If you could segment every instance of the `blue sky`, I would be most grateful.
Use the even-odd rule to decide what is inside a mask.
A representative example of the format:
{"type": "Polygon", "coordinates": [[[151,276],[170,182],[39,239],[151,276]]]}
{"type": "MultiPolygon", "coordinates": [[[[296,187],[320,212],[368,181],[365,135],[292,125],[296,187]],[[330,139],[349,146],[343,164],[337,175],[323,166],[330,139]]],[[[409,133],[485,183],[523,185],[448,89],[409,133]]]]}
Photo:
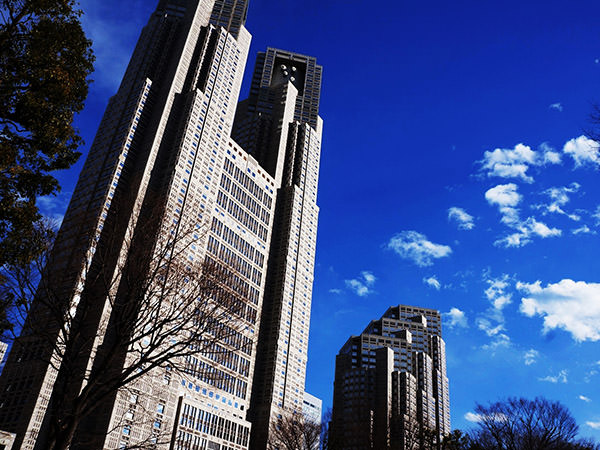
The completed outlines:
{"type": "MultiPolygon", "coordinates": [[[[307,382],[307,390],[331,405],[335,356],[350,334],[359,334],[371,319],[379,318],[389,305],[403,303],[440,309],[444,314],[453,427],[468,428],[475,402],[486,402],[509,396],[543,396],[563,402],[574,413],[583,434],[600,440],[600,279],[597,261],[600,248],[600,153],[583,136],[593,101],[600,101],[600,4],[595,1],[474,1],[442,2],[334,0],[252,0],[247,27],[254,36],[247,74],[251,71],[255,53],[269,45],[314,55],[324,67],[321,112],[325,122],[319,194],[320,217],[307,382]]],[[[139,33],[155,5],[153,1],[82,0],[84,26],[94,42],[98,66],[86,108],[76,120],[88,146],[91,142],[108,99],[117,87],[139,33]]],[[[61,174],[62,195],[41,201],[46,214],[59,217],[64,212],[84,158],[74,168],[61,174]]]]}

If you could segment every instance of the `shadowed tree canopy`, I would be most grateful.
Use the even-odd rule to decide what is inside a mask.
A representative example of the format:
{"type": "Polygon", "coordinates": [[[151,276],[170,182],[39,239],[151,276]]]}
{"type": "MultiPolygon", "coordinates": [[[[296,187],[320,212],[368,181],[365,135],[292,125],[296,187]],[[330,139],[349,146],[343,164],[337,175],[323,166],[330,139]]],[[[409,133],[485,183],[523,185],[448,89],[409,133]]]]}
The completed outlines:
{"type": "Polygon", "coordinates": [[[93,69],[93,56],[90,43],[82,30],[79,11],[74,0],[0,0],[0,268],[6,264],[27,264],[42,251],[34,238],[35,229],[40,217],[35,198],[58,193],[60,186],[51,172],[71,167],[81,155],[76,151],[83,141],[72,123],[75,114],[82,110],[88,91],[89,76],[93,69]]]}
{"type": "Polygon", "coordinates": [[[487,406],[477,405],[475,410],[479,418],[478,427],[471,432],[471,450],[570,450],[578,449],[597,450],[598,446],[591,442],[577,439],[579,428],[569,410],[562,404],[542,398],[531,400],[520,398],[510,398],[504,401],[493,403],[487,406]]]}
{"type": "Polygon", "coordinates": [[[313,421],[301,413],[288,413],[271,423],[269,437],[267,444],[267,450],[315,450],[319,449],[322,430],[320,424],[313,421]]]}

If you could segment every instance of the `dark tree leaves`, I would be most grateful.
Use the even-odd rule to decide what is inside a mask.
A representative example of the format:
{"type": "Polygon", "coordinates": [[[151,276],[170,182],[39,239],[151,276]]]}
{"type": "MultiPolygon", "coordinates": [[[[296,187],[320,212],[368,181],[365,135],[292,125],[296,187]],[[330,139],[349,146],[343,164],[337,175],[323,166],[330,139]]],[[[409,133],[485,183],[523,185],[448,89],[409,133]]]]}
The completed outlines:
{"type": "Polygon", "coordinates": [[[60,186],[51,172],[68,168],[76,162],[80,155],[77,150],[83,141],[72,124],[74,115],[82,109],[88,92],[89,76],[93,69],[93,58],[90,41],[86,38],[79,20],[81,13],[76,7],[74,0],[0,0],[1,21],[0,28],[0,267],[6,264],[27,264],[41,251],[35,243],[36,224],[41,218],[36,202],[36,197],[58,193],[60,186]]]}

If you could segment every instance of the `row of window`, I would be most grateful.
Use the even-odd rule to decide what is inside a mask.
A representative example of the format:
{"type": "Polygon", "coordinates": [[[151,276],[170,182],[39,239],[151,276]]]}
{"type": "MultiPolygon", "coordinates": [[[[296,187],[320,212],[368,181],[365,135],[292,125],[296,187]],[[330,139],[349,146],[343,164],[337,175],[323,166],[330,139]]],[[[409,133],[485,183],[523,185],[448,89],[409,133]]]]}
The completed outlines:
{"type": "Polygon", "coordinates": [[[217,283],[226,280],[226,286],[214,289],[213,296],[216,302],[225,307],[234,314],[245,318],[252,323],[255,323],[256,317],[256,312],[250,304],[243,306],[244,300],[249,300],[254,304],[258,304],[258,291],[250,286],[248,282],[233,271],[211,257],[207,255],[206,261],[209,266],[216,268],[216,272],[220,278],[217,283]],[[254,312],[243,311],[246,309],[254,310],[254,312]]]}
{"type": "Polygon", "coordinates": [[[190,358],[186,357],[186,363],[184,371],[191,376],[207,384],[243,399],[246,398],[248,384],[243,380],[236,377],[222,370],[217,368],[211,364],[194,358],[190,358]]]}
{"type": "Polygon", "coordinates": [[[233,182],[226,174],[222,174],[221,183],[221,187],[226,191],[232,194],[234,198],[252,212],[256,217],[260,218],[263,223],[268,226],[270,219],[270,213],[262,207],[243,190],[237,183],[233,182]]]}
{"type": "MultiPolygon", "coordinates": [[[[232,230],[216,218],[213,218],[211,229],[217,236],[221,237],[230,245],[252,261],[253,261],[262,268],[264,265],[264,255],[258,250],[232,230]]],[[[218,194],[222,194],[220,190],[218,194]]]]}
{"type": "Polygon", "coordinates": [[[224,168],[226,172],[233,176],[234,179],[238,182],[260,201],[265,205],[268,210],[270,210],[272,205],[272,198],[252,180],[230,160],[226,159],[224,164],[224,168]]]}
{"type": "MultiPolygon", "coordinates": [[[[200,432],[246,447],[249,440],[249,428],[231,421],[188,404],[184,402],[179,422],[179,425],[200,432]]],[[[178,433],[178,442],[180,435],[178,433]]]]}
{"type": "MultiPolygon", "coordinates": [[[[214,342],[203,345],[200,351],[203,356],[229,369],[237,372],[241,375],[247,377],[249,374],[250,362],[236,353],[214,342]]],[[[198,359],[194,356],[188,355],[186,358],[186,365],[193,367],[197,367],[198,359]]]]}

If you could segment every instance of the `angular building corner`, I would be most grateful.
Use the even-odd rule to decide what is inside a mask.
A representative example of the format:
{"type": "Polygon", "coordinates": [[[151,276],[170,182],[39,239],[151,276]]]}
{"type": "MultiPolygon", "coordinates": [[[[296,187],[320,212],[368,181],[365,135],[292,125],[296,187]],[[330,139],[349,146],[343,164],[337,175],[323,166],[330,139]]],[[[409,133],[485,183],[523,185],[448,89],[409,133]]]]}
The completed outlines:
{"type": "Polygon", "coordinates": [[[391,449],[420,448],[420,427],[431,430],[441,437],[450,432],[449,383],[446,372],[445,345],[441,335],[441,317],[439,311],[424,308],[400,305],[388,309],[380,319],[372,321],[360,335],[351,337],[342,348],[336,358],[332,420],[330,426],[330,441],[341,448],[368,449],[391,449]]]}
{"type": "MultiPolygon", "coordinates": [[[[59,275],[54,283],[66,310],[75,317],[85,309],[85,344],[76,365],[91,371],[106,341],[102,330],[113,321],[110,301],[96,291],[89,275],[100,269],[112,273],[132,249],[125,242],[127,233],[133,233],[133,245],[157,245],[142,238],[149,235],[144,218],[158,215],[162,218],[153,235],[168,231],[159,227],[189,219],[207,231],[201,245],[188,247],[185,258],[236,267],[236,283],[244,287],[239,297],[245,311],[234,343],[221,343],[228,357],[216,361],[201,352],[188,359],[186,376],[153,372],[101,401],[95,413],[77,428],[71,448],[126,448],[144,440],[157,448],[188,449],[265,449],[270,423],[285,412],[302,412],[303,403],[318,216],[317,189],[323,120],[318,116],[322,69],[314,58],[271,48],[258,56],[249,98],[237,104],[251,38],[245,26],[249,0],[161,0],[142,32],[117,93],[110,99],[72,197],[51,256],[48,272],[59,275]],[[220,377],[206,377],[205,373],[219,373],[220,377]]],[[[65,374],[60,359],[34,336],[22,336],[17,351],[11,351],[0,380],[0,429],[16,434],[15,448],[44,449],[51,406],[56,404],[54,387],[57,382],[77,393],[86,385],[85,371],[65,374]]],[[[49,325],[48,333],[60,337],[61,327],[49,325]]],[[[116,277],[117,297],[124,281],[116,277]]]]}

